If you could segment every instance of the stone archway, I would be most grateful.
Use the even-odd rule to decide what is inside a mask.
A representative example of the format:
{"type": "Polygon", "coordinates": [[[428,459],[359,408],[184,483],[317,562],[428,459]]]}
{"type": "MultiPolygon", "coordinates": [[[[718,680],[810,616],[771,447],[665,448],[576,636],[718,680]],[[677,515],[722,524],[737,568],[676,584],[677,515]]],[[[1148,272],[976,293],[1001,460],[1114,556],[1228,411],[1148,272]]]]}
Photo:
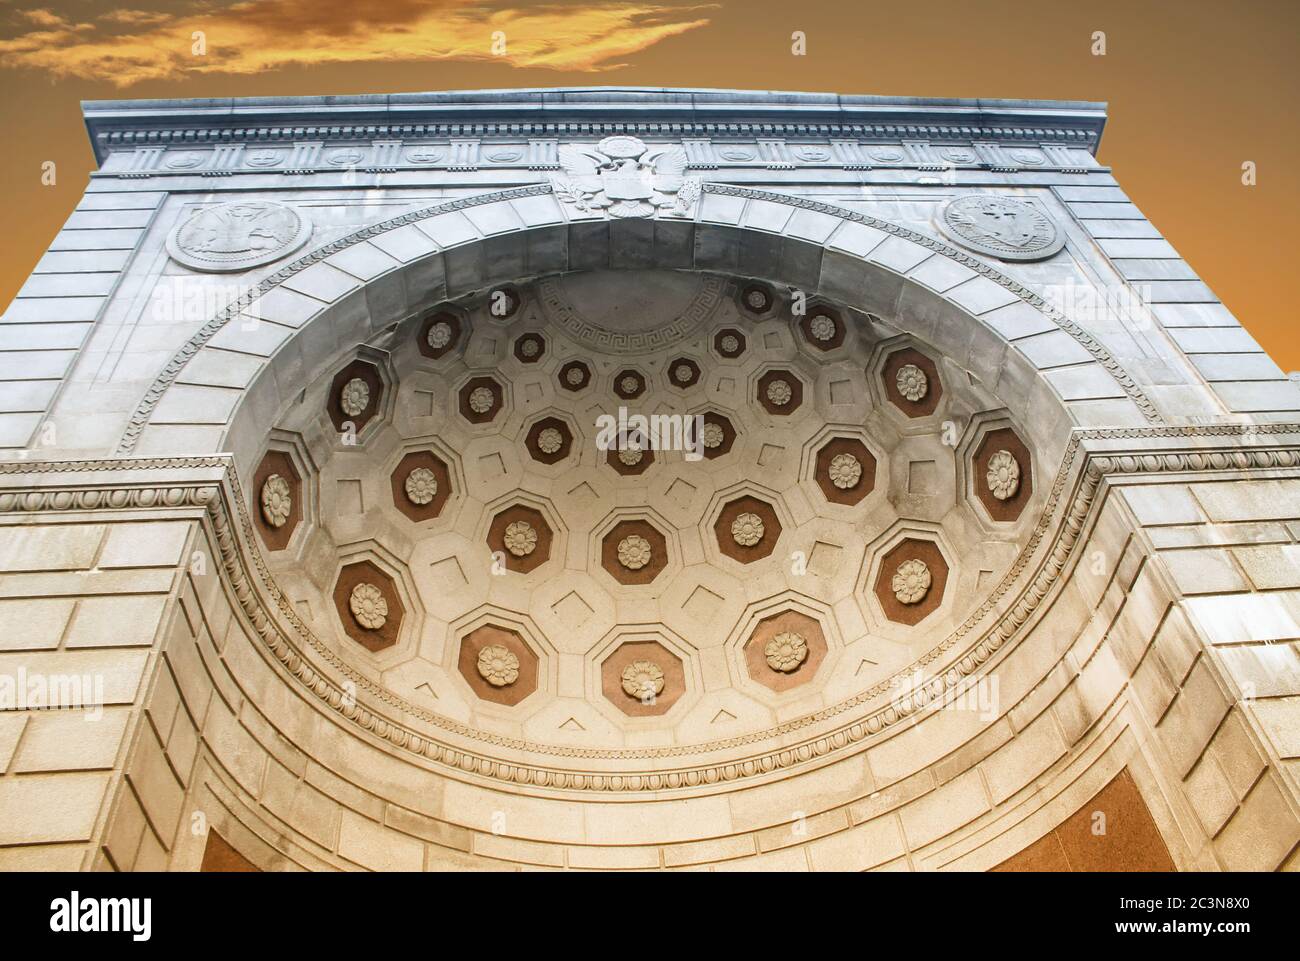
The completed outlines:
{"type": "MultiPolygon", "coordinates": [[[[1176,866],[1247,860],[1195,791],[1237,796],[1237,832],[1281,797],[1282,768],[1240,785],[1220,754],[1269,758],[1267,743],[1247,730],[1178,576],[1176,541],[1167,566],[1151,543],[1203,518],[1191,489],[1205,486],[1207,510],[1231,513],[1235,504],[1216,487],[1225,477],[1289,490],[1298,463],[1290,424],[1192,428],[1147,370],[1141,384],[1090,333],[1038,296],[1063,263],[998,268],[930,236],[926,212],[901,225],[805,196],[784,176],[759,175],[788,193],[718,183],[649,217],[608,217],[543,184],[461,198],[364,228],[276,268],[177,351],[132,412],[115,459],[4,465],[0,473],[0,522],[42,513],[16,552],[32,571],[50,543],[68,543],[69,565],[119,585],[124,559],[151,600],[121,599],[134,635],[97,645],[124,649],[143,684],[113,696],[134,707],[124,787],[103,803],[103,848],[117,865],[197,867],[202,850],[165,818],[193,809],[256,867],[549,867],[990,868],[1065,831],[1067,818],[1120,784],[1136,787],[1176,866]],[[872,333],[869,357],[853,355],[893,433],[818,410],[799,439],[799,476],[779,478],[749,455],[784,403],[816,408],[822,383],[792,362],[744,367],[747,409],[689,390],[708,374],[691,355],[674,371],[631,360],[577,378],[636,398],[653,382],[711,419],[721,476],[688,512],[613,494],[585,527],[537,486],[479,491],[455,444],[431,429],[392,443],[395,398],[410,372],[431,309],[445,306],[450,338],[495,288],[535,301],[583,272],[630,279],[656,270],[743,293],[750,284],[809,292],[818,306],[872,333]],[[483,587],[470,606],[443,617],[418,584],[435,559],[446,571],[455,552],[414,554],[411,545],[459,536],[484,556],[490,546],[515,582],[558,584],[547,606],[609,619],[580,645],[505,591],[483,587]],[[302,428],[355,379],[381,399],[357,432],[378,466],[348,489],[384,503],[384,535],[323,524],[339,501],[336,451],[302,428]],[[920,372],[943,387],[945,402],[974,396],[946,484],[967,510],[961,527],[889,501],[935,476],[937,458],[894,453],[937,427],[898,414],[920,372]],[[698,638],[624,603],[627,592],[670,582],[691,565],[761,587],[729,616],[707,664],[698,638]],[[773,577],[776,559],[803,547],[818,570],[837,569],[816,546],[858,523],[852,586],[869,626],[839,623],[837,601],[773,577]],[[863,667],[844,656],[852,643],[943,623],[908,659],[863,667]],[[388,619],[371,635],[347,630],[347,595],[364,584],[366,617],[388,619]],[[836,681],[794,710],[803,678],[772,673],[802,663],[836,681]],[[690,711],[718,692],[735,697],[687,738],[690,711]],[[973,539],[1001,552],[987,570],[959,569],[973,539]],[[891,608],[920,584],[918,561],[933,575],[924,607],[891,608]],[[526,561],[508,560],[507,530],[527,520],[526,561]],[[660,681],[670,693],[656,711],[627,699],[660,681]],[[399,675],[423,648],[444,674],[399,675]],[[121,840],[148,818],[154,847],[121,840]],[[771,711],[770,724],[743,717],[742,699],[771,711]],[[274,539],[258,533],[259,513],[286,526],[274,539]],[[1037,464],[1010,485],[1007,460],[1037,464]],[[1172,517],[1151,494],[1177,489],[1172,517]],[[422,500],[399,502],[417,470],[422,500]],[[555,713],[579,702],[603,703],[602,711],[555,713]],[[975,697],[976,710],[946,709],[961,694],[975,697]],[[573,585],[589,573],[593,591],[575,599],[573,585]]],[[[440,399],[469,425],[457,437],[489,436],[496,417],[548,456],[533,473],[548,483],[566,474],[586,429],[574,408],[547,397],[522,415],[518,386],[479,368],[459,370],[440,399]]],[[[1093,196],[1102,173],[1071,170],[966,185],[979,192],[1037,186],[1077,257],[1084,246],[1068,200],[1093,196]]],[[[597,463],[615,494],[674,475],[669,456],[649,465],[597,463]]],[[[107,603],[99,586],[77,613],[73,659],[107,603]]],[[[738,328],[712,330],[703,352],[740,354],[738,328]]],[[[194,180],[156,200],[174,214],[206,186],[194,180]]],[[[517,367],[548,345],[517,338],[502,359],[517,367]]],[[[822,347],[832,355],[844,330],[821,316],[822,347]]],[[[789,337],[820,337],[811,321],[785,325],[789,337]]],[[[873,158],[925,156],[916,144],[873,158]]],[[[534,177],[496,170],[496,186],[534,177]]],[[[798,153],[827,163],[841,147],[798,153]]]]}
{"type": "MultiPolygon", "coordinates": [[[[236,477],[252,477],[252,460],[262,447],[266,418],[374,335],[410,327],[427,308],[474,291],[576,269],[720,271],[807,290],[856,310],[887,316],[900,331],[924,334],[928,344],[979,376],[1015,384],[1017,402],[1057,412],[1025,424],[1045,463],[1060,462],[1057,489],[1078,467],[1067,440],[1071,405],[1054,394],[1009,334],[1054,325],[1121,386],[1133,383],[1098,345],[1024,288],[963,252],[899,227],[839,209],[773,194],[708,187],[696,220],[569,219],[543,186],[445,204],[364,230],[301,258],[262,281],[253,295],[205,326],[169,366],[136,412],[122,449],[165,450],[169,388],[184,380],[190,363],[202,367],[206,351],[228,350],[236,321],[248,317],[274,330],[277,338],[237,404],[214,405],[217,446],[234,450],[236,477]],[[313,290],[321,306],[309,315],[302,306],[313,290]]],[[[506,769],[534,784],[566,790],[686,789],[796,766],[892,726],[938,693],[929,683],[894,705],[882,705],[855,726],[836,719],[841,707],[809,720],[810,729],[828,729],[795,752],[776,750],[738,764],[725,761],[666,776],[635,762],[626,773],[573,774],[551,765],[520,767],[488,754],[434,745],[443,719],[397,699],[353,670],[317,642],[258,562],[264,593],[247,612],[268,630],[278,616],[286,621],[288,645],[266,639],[288,667],[311,648],[366,693],[427,724],[421,736],[379,711],[361,711],[350,719],[393,743],[414,742],[417,754],[450,752],[479,774],[506,769]]],[[[331,707],[339,708],[340,690],[300,661],[292,669],[331,707]]],[[[994,596],[1023,588],[1023,574],[1042,559],[1036,537],[994,596]]],[[[941,646],[947,650],[978,626],[981,635],[998,628],[987,620],[1000,606],[991,600],[941,646]]],[[[1154,416],[1141,391],[1132,386],[1132,421],[1154,416]]],[[[878,685],[851,701],[864,706],[888,692],[890,684],[878,685]]],[[[993,648],[966,658],[960,676],[977,670],[993,648]]],[[[1056,498],[1044,507],[1048,526],[1061,503],[1056,498]]],[[[479,733],[453,724],[450,732],[475,739],[479,733]]],[[[726,756],[741,744],[710,744],[726,756]]],[[[243,549],[257,554],[256,540],[249,535],[243,549]]],[[[531,752],[536,747],[521,741],[510,749],[531,752]]]]}
{"type": "MultiPolygon", "coordinates": [[[[347,332],[360,341],[420,307],[476,290],[555,272],[596,267],[710,270],[759,278],[828,296],[855,308],[886,316],[993,381],[1004,358],[1033,397],[1068,411],[1070,406],[1037,377],[1033,361],[1014,346],[1016,338],[1057,328],[1085,364],[1096,364],[1134,406],[1127,420],[1135,426],[1160,421],[1160,415],[1138,385],[1100,343],[1033,292],[968,253],[914,231],[841,208],[764,191],[706,183],[696,219],[620,219],[600,215],[571,220],[546,184],[454,201],[368,227],[298,259],[260,281],[253,290],[202,327],[168,364],[132,414],[117,452],[164,452],[170,447],[158,422],[169,410],[168,390],[206,348],[237,340],[228,328],[239,317],[274,323],[276,335],[254,350],[269,360],[300,329],[309,335],[314,323],[351,324],[347,332]],[[273,294],[282,290],[303,292],[312,307],[277,308],[273,294]]],[[[289,387],[274,397],[256,374],[248,389],[274,408],[288,402],[289,387]]],[[[232,402],[225,393],[204,423],[229,427],[232,402]]],[[[202,394],[184,400],[187,409],[204,407],[202,394]]]]}

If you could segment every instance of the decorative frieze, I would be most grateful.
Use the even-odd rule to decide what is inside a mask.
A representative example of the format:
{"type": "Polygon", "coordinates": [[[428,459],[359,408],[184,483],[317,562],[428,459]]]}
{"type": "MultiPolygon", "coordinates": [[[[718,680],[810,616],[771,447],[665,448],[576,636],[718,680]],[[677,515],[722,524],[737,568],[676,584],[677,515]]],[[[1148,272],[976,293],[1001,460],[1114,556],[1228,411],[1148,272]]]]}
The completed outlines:
{"type": "MultiPolygon", "coordinates": [[[[195,150],[193,145],[119,148],[112,153],[128,155],[128,160],[106,159],[103,172],[123,178],[162,176],[219,176],[273,172],[289,175],[317,174],[334,170],[358,170],[370,174],[433,169],[446,172],[471,172],[487,169],[561,171],[564,148],[590,143],[569,137],[495,140],[452,138],[440,141],[392,139],[350,142],[336,138],[290,143],[264,142],[259,131],[244,131],[251,139],[238,142],[217,142],[209,149],[195,150]]],[[[928,172],[959,168],[1011,173],[1026,169],[1053,170],[1064,173],[1083,173],[1098,166],[1086,147],[1049,143],[1006,144],[960,139],[940,144],[927,140],[860,141],[855,139],[807,140],[765,137],[749,140],[692,138],[643,140],[650,154],[677,146],[684,156],[682,171],[709,171],[721,169],[788,170],[807,167],[865,172],[880,167],[909,168],[928,172]]]]}

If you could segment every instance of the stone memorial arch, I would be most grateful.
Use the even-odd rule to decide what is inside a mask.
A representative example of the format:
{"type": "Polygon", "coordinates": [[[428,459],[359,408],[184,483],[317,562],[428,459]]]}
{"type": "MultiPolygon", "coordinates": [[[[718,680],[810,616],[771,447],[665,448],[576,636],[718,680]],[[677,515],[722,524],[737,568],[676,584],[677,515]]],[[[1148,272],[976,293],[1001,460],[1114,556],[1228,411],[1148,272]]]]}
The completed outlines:
{"type": "Polygon", "coordinates": [[[85,115],[99,163],[82,200],[0,322],[0,868],[154,869],[1226,869],[1295,868],[1300,829],[1300,394],[1137,209],[1096,157],[1105,109],[1090,103],[922,100],[690,90],[583,89],[318,98],[87,103],[85,115]]]}

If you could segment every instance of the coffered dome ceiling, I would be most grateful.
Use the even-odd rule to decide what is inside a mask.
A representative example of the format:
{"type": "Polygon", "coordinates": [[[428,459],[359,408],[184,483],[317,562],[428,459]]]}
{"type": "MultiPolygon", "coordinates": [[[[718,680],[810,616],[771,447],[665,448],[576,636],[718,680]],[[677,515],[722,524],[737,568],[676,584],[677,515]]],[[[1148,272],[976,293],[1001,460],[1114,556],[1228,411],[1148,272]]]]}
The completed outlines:
{"type": "Polygon", "coordinates": [[[732,751],[843,723],[843,712],[884,691],[898,691],[916,665],[943,657],[960,625],[1009,571],[1030,536],[1038,506],[1033,430],[966,371],[882,318],[756,282],[701,272],[578,271],[438,305],[351,352],[280,414],[254,478],[249,501],[272,573],[318,641],[416,722],[434,722],[441,738],[493,743],[622,772],[679,765],[653,758],[722,760],[732,751]]]}

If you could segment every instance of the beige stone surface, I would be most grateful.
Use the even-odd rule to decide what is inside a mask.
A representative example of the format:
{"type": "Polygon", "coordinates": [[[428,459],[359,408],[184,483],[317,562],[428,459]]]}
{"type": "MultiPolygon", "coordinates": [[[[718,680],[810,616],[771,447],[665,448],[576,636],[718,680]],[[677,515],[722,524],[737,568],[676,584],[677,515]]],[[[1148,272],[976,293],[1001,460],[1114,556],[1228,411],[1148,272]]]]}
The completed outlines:
{"type": "MultiPolygon", "coordinates": [[[[103,693],[98,720],[58,682],[60,712],[0,703],[0,868],[199,869],[205,844],[195,814],[250,863],[267,870],[986,870],[1026,851],[1042,858],[1091,798],[1125,771],[1177,868],[1276,869],[1300,840],[1300,395],[1083,147],[1016,142],[1044,160],[1019,170],[980,159],[946,183],[912,182],[914,152],[852,165],[857,200],[827,202],[826,185],[848,183],[844,157],[883,146],[838,140],[827,160],[686,167],[708,186],[617,211],[575,206],[532,153],[600,146],[574,131],[517,145],[505,130],[456,150],[519,148],[521,161],[411,167],[397,150],[398,174],[267,175],[238,167],[220,179],[160,166],[147,180],[114,176],[142,158],[117,149],[0,324],[0,445],[20,453],[0,466],[0,678],[83,679],[103,693]],[[164,254],[168,234],[202,195],[291,206],[314,221],[305,247],[244,274],[200,274],[164,254]],[[616,411],[615,376],[628,368],[645,380],[637,412],[724,417],[737,435],[726,453],[696,461],[670,445],[634,475],[616,470],[596,441],[598,416],[616,411]],[[960,193],[1017,194],[1051,221],[1070,253],[1015,265],[936,241],[935,210],[960,193]],[[520,698],[486,699],[457,668],[464,638],[483,627],[508,630],[536,657],[536,688],[520,698]],[[391,645],[358,645],[329,593],[342,567],[366,561],[388,578],[403,613],[391,645]],[[920,539],[949,567],[942,597],[917,625],[902,623],[872,590],[892,549],[920,539]],[[764,619],[791,612],[819,626],[826,652],[772,685],[750,674],[744,646],[764,619]],[[680,668],[663,710],[626,710],[601,684],[601,668],[624,644],[653,645],[680,668]],[[1009,428],[1025,439],[1028,500],[1015,520],[990,517],[974,460],[987,435],[1009,428]],[[548,559],[534,571],[494,570],[489,521],[516,507],[535,512],[554,534],[548,559]],[[275,277],[214,335],[202,315],[135,317],[132,303],[275,277]],[[265,538],[253,476],[269,450],[297,471],[299,523],[283,543],[265,538]],[[625,521],[663,534],[663,566],[647,584],[609,576],[598,545],[625,521]],[[877,462],[874,489],[853,502],[827,499],[816,458],[831,438],[862,444],[877,462]],[[447,465],[445,504],[424,519],[399,509],[393,471],[417,450],[447,465]],[[754,558],[712,535],[726,506],[745,496],[769,506],[775,538],[754,558]],[[900,408],[881,374],[900,349],[933,360],[935,410],[900,408]],[[333,379],[355,361],[374,369],[373,407],[354,436],[329,417],[333,379]],[[549,465],[521,448],[541,417],[559,418],[574,435],[571,452],[549,465]],[[422,352],[415,333],[431,310],[455,310],[462,332],[443,355],[422,352]],[[792,310],[791,287],[836,316],[843,342],[810,338],[792,310]],[[502,388],[491,419],[467,417],[457,398],[483,376],[502,388]],[[800,403],[770,411],[759,386],[775,370],[801,385],[800,403]],[[1142,286],[1149,294],[1140,332],[1104,296],[1142,286]],[[1051,308],[1062,287],[1102,296],[1100,310],[1051,308]],[[526,332],[547,344],[534,364],[511,349],[526,332]],[[722,331],[744,331],[745,350],[725,357],[715,345],[722,331]],[[495,316],[488,295],[507,284],[513,313],[495,316]],[[560,378],[578,360],[592,373],[580,387],[560,378]],[[669,376],[685,360],[701,372],[694,386],[669,376]],[[760,312],[743,294],[756,283],[771,295],[760,312]]],[[[647,140],[699,161],[718,145],[642,131],[647,140]]],[[[815,147],[806,134],[768,135],[765,150],[815,147]]]]}

